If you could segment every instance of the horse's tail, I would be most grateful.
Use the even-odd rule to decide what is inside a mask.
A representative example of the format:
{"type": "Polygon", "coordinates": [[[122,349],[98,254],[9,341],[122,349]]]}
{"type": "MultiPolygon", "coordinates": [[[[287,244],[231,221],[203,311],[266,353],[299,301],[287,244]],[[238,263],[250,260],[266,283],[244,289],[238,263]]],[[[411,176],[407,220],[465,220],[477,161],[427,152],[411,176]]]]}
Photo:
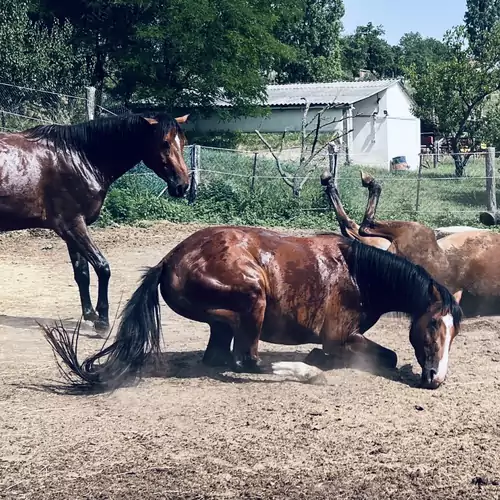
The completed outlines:
{"type": "Polygon", "coordinates": [[[43,326],[44,334],[55,353],[59,355],[63,363],[70,369],[70,373],[63,372],[74,385],[89,387],[99,386],[109,388],[114,388],[124,383],[125,380],[134,379],[140,376],[140,372],[148,356],[160,353],[161,327],[160,307],[158,288],[164,266],[160,263],[146,271],[140,284],[124,308],[115,341],[107,347],[103,347],[99,352],[79,363],[77,357],[79,325],[70,336],[61,324],[51,328],[43,326]],[[101,364],[97,362],[107,356],[101,364]]]}

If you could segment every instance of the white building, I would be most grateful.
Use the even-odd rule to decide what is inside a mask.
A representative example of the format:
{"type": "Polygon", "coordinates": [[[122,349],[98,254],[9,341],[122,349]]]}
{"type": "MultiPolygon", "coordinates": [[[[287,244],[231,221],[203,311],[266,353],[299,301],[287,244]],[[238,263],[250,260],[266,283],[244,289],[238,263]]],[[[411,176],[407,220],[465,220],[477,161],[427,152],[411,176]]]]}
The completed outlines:
{"type": "MultiPolygon", "coordinates": [[[[346,135],[340,139],[353,164],[382,167],[388,169],[392,158],[404,155],[412,171],[418,167],[420,148],[420,120],[413,115],[411,110],[412,100],[399,80],[342,82],[303,84],[271,85],[267,87],[267,103],[271,110],[267,117],[242,117],[227,121],[222,121],[215,115],[209,118],[196,120],[195,127],[198,132],[229,131],[237,131],[250,133],[257,129],[262,133],[281,133],[285,130],[292,131],[300,131],[305,99],[310,103],[310,118],[327,104],[335,106],[323,115],[323,123],[337,121],[321,131],[331,133],[336,130],[346,135]]],[[[231,107],[230,103],[220,102],[220,107],[231,107]]]]}

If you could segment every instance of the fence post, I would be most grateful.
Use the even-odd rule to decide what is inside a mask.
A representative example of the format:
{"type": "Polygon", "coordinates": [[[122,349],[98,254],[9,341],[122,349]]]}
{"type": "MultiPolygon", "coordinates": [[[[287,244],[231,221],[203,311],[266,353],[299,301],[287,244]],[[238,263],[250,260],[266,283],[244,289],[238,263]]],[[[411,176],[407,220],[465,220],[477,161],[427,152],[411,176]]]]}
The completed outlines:
{"type": "Polygon", "coordinates": [[[337,181],[338,151],[338,147],[331,141],[328,145],[329,168],[329,169],[332,176],[334,185],[337,186],[337,181]]]}
{"type": "Polygon", "coordinates": [[[94,87],[88,86],[90,87],[86,87],[86,95],[87,101],[86,99],[87,107],[87,114],[88,120],[93,120],[95,115],[96,101],[95,97],[96,95],[96,88],[94,87]]]}
{"type": "Polygon", "coordinates": [[[188,196],[188,202],[190,205],[194,203],[196,199],[197,194],[197,190],[200,179],[200,171],[199,173],[200,159],[201,147],[198,145],[193,145],[191,149],[190,160],[191,175],[191,179],[189,191],[188,196]]]}
{"type": "Polygon", "coordinates": [[[251,187],[250,188],[252,193],[254,192],[255,182],[256,173],[257,161],[258,153],[256,152],[255,151],[254,155],[252,172],[251,185],[251,187]]]}
{"type": "Polygon", "coordinates": [[[421,177],[422,177],[423,158],[422,153],[420,153],[419,158],[419,164],[417,182],[416,203],[415,210],[417,214],[419,212],[420,198],[421,177]]]}
{"type": "Polygon", "coordinates": [[[487,212],[480,213],[480,222],[486,225],[497,225],[500,221],[500,215],[497,211],[496,194],[495,169],[495,147],[488,147],[485,159],[485,167],[487,207],[487,212]]]}

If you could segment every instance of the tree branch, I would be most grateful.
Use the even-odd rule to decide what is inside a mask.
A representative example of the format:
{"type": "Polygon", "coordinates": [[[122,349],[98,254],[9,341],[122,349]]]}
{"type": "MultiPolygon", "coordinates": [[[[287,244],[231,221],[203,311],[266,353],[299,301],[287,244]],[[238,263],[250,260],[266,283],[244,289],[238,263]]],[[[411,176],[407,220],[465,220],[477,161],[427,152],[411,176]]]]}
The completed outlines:
{"type": "Polygon", "coordinates": [[[304,97],[303,99],[306,103],[306,104],[303,115],[301,126],[301,147],[300,164],[302,164],[305,159],[306,142],[307,136],[307,116],[309,111],[310,105],[310,104],[304,97]]]}
{"type": "Polygon", "coordinates": [[[290,187],[295,187],[293,182],[282,168],[279,158],[276,154],[273,149],[260,133],[257,129],[255,132],[263,143],[267,148],[275,160],[276,165],[279,173],[282,178],[286,184],[290,187]]]}

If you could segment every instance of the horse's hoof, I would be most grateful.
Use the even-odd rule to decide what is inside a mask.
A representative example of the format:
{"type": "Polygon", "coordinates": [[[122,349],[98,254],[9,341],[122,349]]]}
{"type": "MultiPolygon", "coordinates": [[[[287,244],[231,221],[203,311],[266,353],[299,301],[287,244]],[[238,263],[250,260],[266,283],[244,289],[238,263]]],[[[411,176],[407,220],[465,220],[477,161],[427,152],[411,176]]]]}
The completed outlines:
{"type": "Polygon", "coordinates": [[[221,349],[210,349],[206,350],[202,359],[202,363],[208,366],[213,367],[218,367],[231,366],[233,359],[230,351],[226,351],[221,349]]]}
{"type": "Polygon", "coordinates": [[[86,321],[96,322],[99,321],[99,315],[94,311],[90,311],[83,314],[83,319],[86,321]]]}
{"type": "Polygon", "coordinates": [[[235,359],[233,365],[233,370],[238,373],[262,373],[260,366],[261,360],[252,358],[247,355],[240,358],[235,359]]]}
{"type": "Polygon", "coordinates": [[[109,322],[100,320],[98,320],[94,322],[94,328],[97,334],[99,334],[104,335],[108,333],[110,328],[109,322]]]}
{"type": "Polygon", "coordinates": [[[360,171],[361,178],[363,187],[369,187],[374,181],[375,180],[373,176],[368,173],[366,173],[362,171],[360,171]]]}
{"type": "Polygon", "coordinates": [[[320,177],[321,183],[323,186],[327,186],[332,178],[332,175],[329,171],[325,171],[320,177]]]}
{"type": "Polygon", "coordinates": [[[397,367],[398,359],[397,355],[394,351],[390,351],[386,353],[388,354],[384,354],[383,360],[383,364],[388,368],[390,369],[394,369],[397,367]]]}

